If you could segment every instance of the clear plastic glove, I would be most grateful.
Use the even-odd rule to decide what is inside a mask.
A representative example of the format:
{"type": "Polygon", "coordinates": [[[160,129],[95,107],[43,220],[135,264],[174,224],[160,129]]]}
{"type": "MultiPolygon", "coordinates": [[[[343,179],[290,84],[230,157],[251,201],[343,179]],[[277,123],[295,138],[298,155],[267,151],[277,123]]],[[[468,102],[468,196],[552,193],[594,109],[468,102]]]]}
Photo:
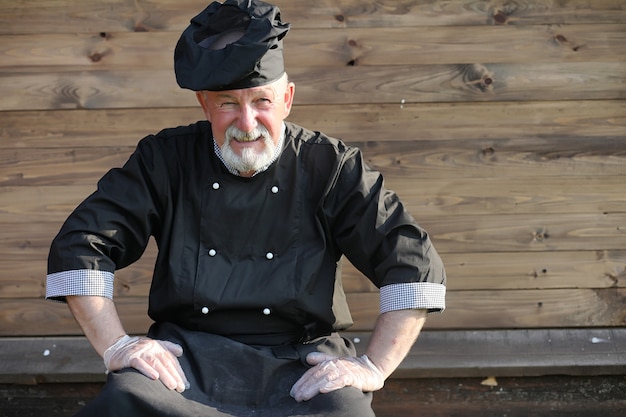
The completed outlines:
{"type": "Polygon", "coordinates": [[[132,337],[125,335],[110,347],[106,349],[103,355],[104,363],[108,372],[131,367],[136,369],[149,378],[154,380],[159,379],[167,388],[181,392],[190,386],[177,358],[184,354],[181,346],[171,342],[142,337],[132,337]]]}
{"type": "Polygon", "coordinates": [[[308,363],[314,366],[305,373],[294,385],[291,390],[290,395],[298,401],[306,401],[321,393],[327,393],[348,386],[352,386],[365,392],[376,391],[384,386],[384,377],[382,373],[370,360],[365,354],[359,357],[338,357],[318,352],[312,352],[307,355],[306,359],[308,363]]]}

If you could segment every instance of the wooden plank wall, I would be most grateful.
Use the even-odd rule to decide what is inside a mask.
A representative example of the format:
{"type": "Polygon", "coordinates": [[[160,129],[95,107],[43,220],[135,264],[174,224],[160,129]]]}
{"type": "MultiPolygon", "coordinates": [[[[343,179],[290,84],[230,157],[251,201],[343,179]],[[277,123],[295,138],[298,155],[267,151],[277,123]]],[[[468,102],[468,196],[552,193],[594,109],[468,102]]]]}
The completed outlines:
{"type": "MultiPolygon", "coordinates": [[[[276,0],[284,19],[294,25],[285,41],[287,69],[296,86],[296,105],[290,120],[362,146],[370,163],[385,174],[388,186],[398,192],[420,223],[427,228],[446,263],[449,277],[448,311],[427,321],[430,329],[478,329],[625,326],[626,314],[626,4],[625,0],[452,0],[276,0]]],[[[0,335],[59,335],[80,333],[64,305],[43,301],[48,244],[72,208],[93,189],[98,178],[111,167],[122,164],[140,137],[166,127],[190,123],[202,117],[192,93],[176,87],[172,67],[173,48],[188,20],[208,3],[204,0],[0,0],[0,335]]],[[[128,331],[141,333],[147,328],[146,298],[154,252],[152,247],[141,262],[117,274],[116,295],[128,331]]],[[[348,266],[346,284],[358,331],[371,328],[377,309],[376,289],[348,266]]]]}

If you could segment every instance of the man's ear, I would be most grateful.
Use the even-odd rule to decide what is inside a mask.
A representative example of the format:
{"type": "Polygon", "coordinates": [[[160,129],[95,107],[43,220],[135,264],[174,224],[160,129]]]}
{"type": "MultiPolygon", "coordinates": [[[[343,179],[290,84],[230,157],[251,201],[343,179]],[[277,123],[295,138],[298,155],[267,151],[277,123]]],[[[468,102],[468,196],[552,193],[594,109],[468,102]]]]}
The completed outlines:
{"type": "Polygon", "coordinates": [[[201,106],[206,119],[210,122],[211,122],[211,118],[209,110],[209,107],[207,99],[206,92],[202,91],[197,91],[196,93],[196,97],[200,105],[201,106]]]}
{"type": "Polygon", "coordinates": [[[284,100],[285,112],[284,118],[286,118],[290,113],[292,107],[295,91],[295,84],[292,82],[288,82],[287,86],[285,90],[284,100]]]}

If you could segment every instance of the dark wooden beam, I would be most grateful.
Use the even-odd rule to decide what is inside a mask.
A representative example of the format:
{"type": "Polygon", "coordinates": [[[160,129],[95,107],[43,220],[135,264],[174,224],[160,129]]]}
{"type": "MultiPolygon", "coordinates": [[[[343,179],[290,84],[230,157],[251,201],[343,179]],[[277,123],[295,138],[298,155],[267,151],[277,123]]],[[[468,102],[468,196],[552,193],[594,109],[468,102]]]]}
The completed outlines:
{"type": "MultiPolygon", "coordinates": [[[[556,375],[626,375],[626,328],[580,328],[574,329],[487,330],[483,331],[424,331],[408,356],[394,374],[394,378],[455,377],[486,377],[490,376],[505,377],[556,375]]],[[[360,345],[364,347],[367,340],[361,340],[360,345]]]]}
{"type": "MultiPolygon", "coordinates": [[[[626,375],[626,328],[584,329],[571,329],[492,330],[488,331],[424,331],[406,359],[393,375],[391,379],[456,377],[512,377],[554,375],[626,375]]],[[[14,337],[0,339],[0,383],[13,383],[32,384],[50,382],[101,382],[105,380],[104,367],[101,360],[84,337],[14,337]]],[[[344,333],[355,342],[359,353],[363,352],[369,340],[369,333],[344,333]]]]}
{"type": "MultiPolygon", "coordinates": [[[[378,417],[409,417],[413,416],[446,417],[456,416],[461,417],[518,417],[539,416],[562,417],[582,416],[587,417],[621,417],[626,407],[626,378],[622,376],[598,376],[592,377],[570,376],[545,376],[547,377],[497,378],[497,386],[484,385],[482,378],[395,379],[387,381],[384,388],[374,394],[373,407],[378,417]]],[[[97,395],[103,383],[59,383],[31,385],[0,384],[0,416],[5,417],[71,417],[84,405],[97,395]]]]}

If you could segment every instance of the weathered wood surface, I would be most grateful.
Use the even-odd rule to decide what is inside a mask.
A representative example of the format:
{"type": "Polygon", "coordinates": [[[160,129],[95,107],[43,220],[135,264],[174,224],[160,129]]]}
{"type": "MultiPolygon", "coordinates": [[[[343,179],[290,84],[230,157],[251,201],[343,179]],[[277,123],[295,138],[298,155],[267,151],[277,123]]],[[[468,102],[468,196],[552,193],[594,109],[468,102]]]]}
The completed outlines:
{"type": "MultiPolygon", "coordinates": [[[[551,375],[626,375],[626,329],[591,329],[543,330],[529,330],[483,331],[424,331],[411,352],[390,378],[397,379],[462,377],[521,377],[551,375]]],[[[29,384],[59,382],[102,382],[105,378],[105,369],[101,359],[95,352],[85,337],[35,337],[3,338],[0,342],[0,353],[4,360],[0,364],[0,383],[16,383],[29,384]]],[[[347,332],[343,334],[354,342],[359,354],[363,353],[370,337],[369,333],[347,332]]]]}
{"type": "MultiPolygon", "coordinates": [[[[483,213],[487,207],[495,214],[505,211],[512,214],[535,210],[540,206],[545,213],[557,211],[574,213],[589,212],[595,207],[600,212],[622,211],[623,205],[623,175],[626,171],[626,144],[622,138],[600,138],[594,141],[553,138],[549,140],[470,140],[459,143],[455,141],[370,141],[359,143],[350,143],[360,147],[367,162],[384,175],[388,186],[399,194],[416,213],[427,211],[438,214],[454,212],[461,206],[466,214],[483,213]],[[572,150],[572,142],[579,146],[572,150]],[[488,189],[480,189],[487,184],[488,189]]],[[[85,197],[87,191],[95,189],[97,180],[111,168],[122,166],[133,151],[133,146],[54,147],[55,139],[50,138],[50,147],[37,147],[9,149],[2,152],[0,171],[0,187],[8,197],[4,204],[18,204],[13,198],[32,201],[33,206],[47,202],[50,206],[69,204],[74,205],[85,197]],[[68,188],[65,196],[54,196],[54,190],[59,187],[68,188]]],[[[66,210],[61,213],[54,211],[48,213],[47,218],[56,221],[67,214],[66,210]]],[[[29,217],[36,208],[23,208],[24,222],[30,221],[29,217]]],[[[3,212],[8,216],[15,211],[5,206],[3,212]]]]}
{"type": "MultiPolygon", "coordinates": [[[[589,289],[624,287],[626,278],[626,254],[623,249],[612,251],[577,251],[492,253],[446,253],[445,258],[448,274],[456,279],[449,280],[448,291],[458,291],[490,289],[492,290],[589,289]]],[[[0,268],[3,272],[0,282],[0,291],[4,298],[13,298],[36,299],[45,295],[45,279],[46,267],[45,252],[40,255],[16,255],[6,259],[0,259],[0,268]]],[[[117,272],[115,286],[115,297],[129,296],[140,297],[148,293],[155,257],[153,247],[142,259],[132,266],[117,272]]],[[[345,263],[343,273],[345,290],[350,293],[377,292],[376,288],[353,267],[349,263],[345,263]]],[[[38,304],[39,308],[46,308],[50,306],[38,304]]]]}
{"type": "MultiPolygon", "coordinates": [[[[448,287],[449,291],[460,291],[489,289],[493,290],[592,289],[624,287],[626,278],[626,257],[623,249],[613,251],[562,251],[546,253],[541,252],[497,253],[498,252],[445,254],[448,273],[457,279],[450,280],[448,287]]],[[[4,298],[34,298],[43,297],[45,293],[45,254],[38,256],[17,255],[8,260],[0,260],[0,269],[4,271],[0,285],[0,289],[4,298]]],[[[141,297],[148,293],[152,273],[154,258],[154,250],[150,250],[144,258],[132,266],[118,272],[116,276],[115,291],[116,297],[132,296],[141,297]]],[[[347,262],[344,268],[344,286],[348,293],[377,292],[376,288],[353,267],[347,262]]],[[[47,304],[39,307],[46,308],[47,304]]]]}
{"type": "MultiPolygon", "coordinates": [[[[294,25],[285,43],[288,71],[297,85],[292,121],[360,145],[369,164],[384,173],[387,185],[398,193],[419,222],[428,229],[448,268],[449,310],[427,321],[431,329],[465,329],[626,326],[624,296],[626,279],[626,6],[622,0],[425,1],[278,0],[284,19],[294,25]]],[[[0,1],[0,238],[0,335],[79,334],[65,306],[43,301],[47,247],[69,211],[91,191],[100,175],[125,161],[139,139],[162,128],[191,123],[203,117],[191,92],[178,90],[171,67],[175,41],[191,17],[207,4],[199,0],[101,0],[63,1],[33,0],[20,2],[0,1]]],[[[116,296],[130,329],[143,332],[149,322],[144,313],[154,254],[153,246],[141,262],[117,273],[116,296]]],[[[378,306],[376,289],[351,266],[345,268],[345,283],[358,331],[371,329],[378,306]]]]}
{"type": "MultiPolygon", "coordinates": [[[[284,19],[296,27],[309,28],[375,27],[384,26],[406,27],[423,26],[524,25],[533,24],[624,23],[626,12],[622,0],[567,0],[556,3],[544,0],[492,1],[462,0],[447,2],[438,2],[419,0],[402,1],[386,0],[370,4],[359,0],[319,0],[313,3],[308,0],[276,0],[275,4],[279,5],[284,19]]],[[[11,34],[113,31],[140,32],[151,31],[183,31],[190,18],[204,8],[208,2],[201,0],[161,0],[128,2],[123,0],[83,0],[79,2],[52,2],[48,0],[31,0],[17,4],[11,1],[0,2],[0,34],[11,34]],[[29,25],[22,24],[24,17],[28,15],[29,25]]]]}
{"type": "MultiPolygon", "coordinates": [[[[624,307],[620,297],[610,302],[596,296],[595,290],[623,288],[626,280],[626,259],[622,250],[624,213],[591,216],[556,213],[538,218],[534,215],[492,215],[490,224],[480,216],[461,216],[455,221],[440,221],[435,217],[423,216],[440,249],[450,276],[450,302],[444,323],[445,327],[463,327],[470,317],[478,319],[482,328],[505,327],[508,319],[511,326],[559,326],[559,319],[563,325],[603,325],[623,325],[624,307]],[[551,301],[550,321],[542,322],[534,316],[523,318],[541,299],[542,290],[551,301]],[[588,302],[594,304],[597,310],[591,319],[576,313],[579,304],[588,302]],[[538,300],[533,303],[524,298],[523,290],[537,289],[530,297],[538,300]],[[493,310],[499,307],[510,311],[502,316],[493,310]],[[616,316],[609,317],[604,308],[614,309],[616,316]],[[466,310],[474,310],[468,317],[463,314],[466,310]],[[565,294],[554,291],[558,289],[566,290],[565,294]],[[473,222],[478,222],[481,226],[476,228],[473,222]],[[474,291],[469,296],[465,290],[474,291]]],[[[11,319],[0,313],[2,325],[8,332],[25,330],[16,329],[22,316],[29,317],[30,310],[40,310],[49,322],[26,326],[27,331],[66,332],[68,320],[54,324],[56,306],[36,299],[44,294],[47,249],[60,223],[4,223],[0,247],[7,259],[0,259],[0,287],[7,313],[14,299],[21,312],[11,319]]],[[[154,247],[139,263],[118,273],[117,295],[139,297],[147,295],[154,258],[154,247]]],[[[346,268],[346,290],[357,293],[374,291],[373,287],[352,268],[346,268]]],[[[367,309],[367,325],[373,324],[373,315],[377,310],[377,300],[371,299],[365,303],[355,303],[354,309],[367,309]]],[[[133,312],[138,321],[146,321],[145,307],[133,312]]],[[[537,310],[543,318],[546,308],[537,310]]],[[[469,320],[469,327],[476,326],[469,320]]]]}
{"type": "MultiPolygon", "coordinates": [[[[449,291],[447,298],[447,309],[443,314],[430,316],[425,327],[429,329],[473,329],[477,330],[572,327],[617,327],[626,325],[626,289],[611,287],[587,289],[568,288],[562,289],[486,290],[449,291]]],[[[66,306],[46,301],[40,298],[3,298],[0,314],[0,336],[73,335],[82,333],[66,306]]],[[[148,301],[146,296],[123,296],[116,298],[116,304],[126,331],[136,333],[145,333],[152,323],[147,315],[148,301]]],[[[347,295],[354,323],[350,330],[364,332],[371,331],[378,315],[379,299],[376,292],[354,292],[347,295]]]]}
{"type": "MultiPolygon", "coordinates": [[[[599,168],[620,164],[622,171],[612,171],[624,175],[624,133],[626,129],[626,100],[585,100],[557,102],[452,103],[410,104],[403,103],[372,105],[295,105],[288,120],[307,126],[315,126],[328,134],[358,145],[375,146],[380,142],[392,141],[411,142],[404,146],[430,151],[431,157],[411,166],[404,173],[435,177],[446,175],[446,170],[435,170],[432,160],[442,159],[450,177],[476,176],[479,167],[505,169],[497,164],[500,159],[496,151],[539,152],[536,162],[545,162],[534,169],[494,175],[494,170],[485,172],[483,176],[531,175],[548,163],[574,163],[592,160],[599,168]],[[466,160],[455,170],[450,170],[458,152],[472,153],[461,159],[482,157],[475,162],[489,162],[470,167],[466,160]],[[417,172],[424,163],[427,168],[417,172]]],[[[58,148],[67,152],[70,157],[73,151],[81,148],[126,147],[134,146],[143,136],[157,132],[164,128],[192,123],[203,118],[199,105],[189,108],[135,109],[0,112],[0,149],[58,148]]],[[[17,163],[16,154],[3,151],[1,169],[3,173],[17,163]]],[[[567,172],[581,175],[591,167],[581,166],[567,172]]],[[[407,151],[401,148],[401,154],[389,159],[393,162],[400,160],[407,151]]]]}
{"type": "MultiPolygon", "coordinates": [[[[486,378],[448,378],[397,380],[388,380],[383,389],[374,394],[373,407],[378,417],[417,417],[421,416],[438,417],[460,416],[465,417],[522,417],[535,416],[566,417],[622,417],[626,404],[626,379],[622,376],[595,376],[591,377],[546,376],[518,378],[496,378],[497,386],[485,385],[486,378]]],[[[0,416],[5,417],[70,417],[98,394],[102,383],[63,383],[30,385],[0,384],[0,416]]]]}
{"type": "MultiPolygon", "coordinates": [[[[454,214],[463,216],[481,214],[487,209],[493,213],[493,220],[501,215],[534,214],[539,206],[545,215],[558,214],[618,213],[624,210],[624,196],[626,192],[626,183],[622,176],[548,177],[496,178],[436,179],[425,181],[419,178],[389,175],[385,177],[387,186],[398,193],[409,210],[425,222],[431,223],[431,217],[454,214]]],[[[39,233],[47,237],[54,232],[72,209],[86,196],[95,190],[96,177],[107,171],[98,171],[99,166],[85,158],[84,162],[67,163],[74,168],[75,175],[83,175],[87,178],[76,178],[75,181],[90,183],[90,185],[49,185],[0,187],[0,191],[6,198],[0,205],[4,221],[10,223],[29,223],[37,221],[43,224],[39,233]]],[[[45,168],[51,171],[59,169],[56,174],[45,176],[42,180],[60,184],[65,178],[72,182],[71,170],[62,171],[65,164],[52,161],[45,168]]],[[[93,162],[100,158],[104,168],[113,158],[106,154],[108,149],[101,150],[95,149],[85,153],[94,155],[93,162]]],[[[20,181],[35,183],[38,179],[19,177],[20,181]]],[[[64,159],[72,157],[66,154],[60,156],[64,159]]]]}
{"type": "MultiPolygon", "coordinates": [[[[285,39],[286,54],[285,59],[288,72],[298,68],[325,67],[399,65],[482,63],[552,63],[597,61],[606,62],[621,62],[626,50],[626,26],[622,24],[606,24],[600,32],[596,24],[588,25],[503,27],[468,26],[450,27],[416,27],[409,31],[401,27],[384,27],[374,31],[369,28],[358,28],[334,30],[293,28],[285,39]]],[[[174,47],[180,36],[180,32],[151,32],[129,33],[120,32],[94,33],[78,33],[46,34],[43,44],[40,33],[28,35],[5,35],[0,46],[0,68],[7,72],[19,72],[27,68],[30,72],[45,71],[53,65],[57,71],[78,68],[86,71],[93,70],[139,69],[146,70],[171,70],[174,47]]]]}
{"type": "MultiPolygon", "coordinates": [[[[298,103],[303,104],[365,104],[433,102],[573,100],[595,99],[610,100],[626,98],[623,86],[626,82],[624,63],[605,62],[600,65],[596,63],[514,64],[486,64],[344,67],[335,69],[321,68],[298,68],[290,71],[290,76],[300,87],[297,91],[298,103]]],[[[1,77],[6,81],[0,85],[0,93],[3,97],[0,110],[135,108],[194,106],[197,98],[189,91],[180,89],[175,83],[172,69],[147,71],[133,70],[107,71],[69,71],[50,74],[38,72],[4,72],[1,77]]]]}
{"type": "MultiPolygon", "coordinates": [[[[565,214],[493,214],[487,218],[481,215],[457,215],[452,219],[443,219],[439,216],[421,216],[421,223],[436,237],[434,240],[443,252],[496,252],[531,251],[538,252],[564,250],[595,251],[623,248],[626,212],[615,213],[565,214]]],[[[9,255],[33,254],[46,255],[50,241],[58,230],[59,224],[48,224],[43,223],[8,223],[4,225],[3,235],[0,241],[0,250],[9,255]]]]}
{"type": "MultiPolygon", "coordinates": [[[[610,99],[623,99],[624,70],[622,57],[626,54],[626,26],[602,21],[602,31],[598,31],[598,23],[561,26],[532,25],[528,26],[415,26],[410,31],[384,20],[378,22],[379,27],[332,29],[307,29],[296,24],[287,41],[287,68],[293,79],[299,82],[298,102],[302,104],[476,101],[610,99]]],[[[33,30],[32,34],[5,34],[0,50],[0,69],[7,82],[0,84],[1,110],[163,107],[194,105],[193,95],[179,89],[174,81],[171,59],[179,31],[170,31],[162,26],[149,31],[125,32],[91,31],[87,33],[45,33],[45,45],[41,41],[41,26],[33,30]]],[[[520,7],[517,3],[489,9],[497,13],[517,12],[520,7]]],[[[389,15],[420,12],[408,6],[389,15]]],[[[617,5],[608,2],[597,8],[618,11],[617,5]]],[[[569,6],[585,10],[587,6],[573,2],[569,6]]],[[[147,15],[144,7],[140,5],[136,13],[147,15]]],[[[546,6],[530,2],[528,9],[546,6]]],[[[387,15],[383,8],[374,12],[387,15]]],[[[53,15],[54,7],[46,10],[53,15]]]]}
{"type": "MultiPolygon", "coordinates": [[[[623,329],[571,329],[567,330],[473,331],[448,332],[424,331],[411,354],[374,397],[373,406],[378,416],[482,416],[524,416],[533,415],[603,417],[621,416],[626,404],[626,355],[623,329]]],[[[84,337],[38,338],[7,338],[0,340],[0,353],[5,360],[0,363],[0,417],[70,416],[98,394],[104,379],[104,366],[84,337]]],[[[349,333],[359,350],[364,347],[370,334],[349,333]]]]}
{"type": "Polygon", "coordinates": [[[499,378],[492,380],[483,378],[469,379],[431,379],[393,380],[386,384],[384,389],[374,395],[373,406],[378,417],[417,417],[421,416],[438,417],[530,417],[622,417],[626,408],[626,380],[623,376],[605,377],[581,377],[546,376],[538,378],[499,378]],[[489,382],[497,383],[496,387],[484,384],[489,382]]]}

